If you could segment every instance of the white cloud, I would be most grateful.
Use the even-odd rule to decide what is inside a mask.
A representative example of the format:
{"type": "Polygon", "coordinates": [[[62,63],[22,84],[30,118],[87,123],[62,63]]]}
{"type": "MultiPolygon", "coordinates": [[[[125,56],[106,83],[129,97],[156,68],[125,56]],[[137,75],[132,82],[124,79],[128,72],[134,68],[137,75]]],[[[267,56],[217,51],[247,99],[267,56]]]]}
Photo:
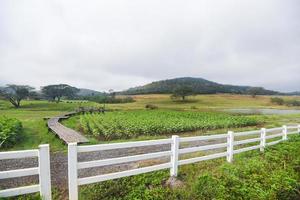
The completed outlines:
{"type": "Polygon", "coordinates": [[[83,2],[78,0],[59,1],[29,0],[25,1],[11,0],[0,1],[0,82],[11,82],[39,86],[54,83],[67,83],[80,87],[87,87],[99,90],[107,90],[111,88],[118,90],[160,79],[185,76],[201,77],[224,83],[244,85],[258,85],[273,89],[285,91],[299,90],[300,79],[296,76],[300,73],[300,26],[299,17],[300,3],[296,0],[246,0],[242,1],[230,0],[219,0],[215,1],[203,0],[198,1],[168,0],[164,1],[152,0],[135,0],[87,1],[83,2]]]}

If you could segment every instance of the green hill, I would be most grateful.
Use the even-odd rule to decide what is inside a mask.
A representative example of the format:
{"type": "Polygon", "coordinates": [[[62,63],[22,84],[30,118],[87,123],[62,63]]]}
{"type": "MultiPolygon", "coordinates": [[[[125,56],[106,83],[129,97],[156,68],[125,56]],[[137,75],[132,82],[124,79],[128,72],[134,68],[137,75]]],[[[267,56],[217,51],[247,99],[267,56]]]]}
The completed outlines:
{"type": "MultiPolygon", "coordinates": [[[[243,94],[247,94],[249,90],[254,87],[246,86],[241,86],[227,85],[221,84],[214,82],[201,78],[185,77],[177,78],[158,81],[147,84],[143,86],[133,87],[120,93],[132,95],[137,94],[161,94],[172,93],[176,87],[183,85],[193,88],[195,94],[209,94],[224,93],[243,94]]],[[[268,95],[279,94],[279,92],[263,89],[265,88],[259,88],[259,95],[268,95]]]]}

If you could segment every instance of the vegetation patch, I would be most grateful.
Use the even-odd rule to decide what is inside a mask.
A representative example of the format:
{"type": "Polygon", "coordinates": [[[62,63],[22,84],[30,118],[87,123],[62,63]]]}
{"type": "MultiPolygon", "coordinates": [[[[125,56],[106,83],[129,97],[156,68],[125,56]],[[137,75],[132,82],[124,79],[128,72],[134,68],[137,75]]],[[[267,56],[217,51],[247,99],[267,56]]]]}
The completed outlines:
{"type": "Polygon", "coordinates": [[[263,155],[258,150],[236,155],[233,164],[225,163],[223,159],[218,159],[182,166],[179,169],[179,174],[178,178],[182,180],[185,186],[181,188],[171,189],[165,184],[169,177],[169,171],[166,170],[133,176],[82,187],[80,189],[80,199],[91,200],[128,200],[134,199],[139,200],[176,200],[205,200],[218,199],[222,200],[241,199],[250,200],[254,199],[265,200],[296,200],[300,198],[300,169],[299,171],[300,161],[299,157],[300,153],[300,136],[293,136],[288,141],[267,149],[263,155]]]}
{"type": "Polygon", "coordinates": [[[283,100],[285,99],[278,97],[274,97],[270,99],[271,103],[273,103],[279,105],[283,105],[285,104],[287,106],[300,106],[300,101],[296,99],[283,100]]]}
{"type": "Polygon", "coordinates": [[[80,125],[83,131],[88,134],[92,134],[97,137],[108,140],[112,139],[116,139],[136,137],[140,135],[153,135],[174,133],[198,130],[205,130],[222,128],[250,126],[258,124],[258,120],[254,117],[238,116],[223,113],[211,112],[183,112],[177,111],[155,110],[138,110],[136,111],[124,111],[108,112],[105,114],[85,114],[80,117],[80,125]]]}
{"type": "Polygon", "coordinates": [[[17,143],[18,139],[20,138],[20,134],[22,131],[22,123],[18,120],[13,118],[9,118],[2,116],[0,116],[0,148],[9,147],[10,147],[17,143]]]}

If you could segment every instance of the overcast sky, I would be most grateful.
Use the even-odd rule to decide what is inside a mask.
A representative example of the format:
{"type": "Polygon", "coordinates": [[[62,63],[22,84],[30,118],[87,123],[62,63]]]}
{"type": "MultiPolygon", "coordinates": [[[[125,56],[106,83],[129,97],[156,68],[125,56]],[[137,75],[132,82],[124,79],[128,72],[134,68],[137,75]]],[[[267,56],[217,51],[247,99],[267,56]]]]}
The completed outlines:
{"type": "Polygon", "coordinates": [[[221,83],[241,85],[261,86],[271,89],[283,91],[291,91],[300,90],[300,0],[92,0],[88,1],[76,0],[0,0],[0,85],[9,83],[26,84],[32,85],[37,87],[55,83],[66,83],[79,87],[83,87],[102,91],[110,89],[120,90],[162,79],[187,76],[204,78],[221,83]]]}

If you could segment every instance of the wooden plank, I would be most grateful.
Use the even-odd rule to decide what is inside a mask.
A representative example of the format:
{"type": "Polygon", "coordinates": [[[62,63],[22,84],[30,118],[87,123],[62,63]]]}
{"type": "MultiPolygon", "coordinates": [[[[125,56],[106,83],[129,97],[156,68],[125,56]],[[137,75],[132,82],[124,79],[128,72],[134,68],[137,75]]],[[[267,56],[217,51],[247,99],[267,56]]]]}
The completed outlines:
{"type": "MultiPolygon", "coordinates": [[[[54,117],[50,119],[49,119],[47,124],[49,129],[57,135],[61,139],[67,144],[72,143],[84,143],[88,142],[88,139],[83,136],[79,133],[72,129],[66,127],[59,123],[59,121],[62,117],[66,117],[65,114],[64,116],[54,117]]],[[[68,113],[68,115],[74,114],[74,112],[70,112],[72,113],[68,113]]]]}
{"type": "Polygon", "coordinates": [[[244,136],[251,135],[260,134],[261,132],[261,130],[255,130],[253,131],[239,132],[234,133],[234,136],[244,136]]]}
{"type": "Polygon", "coordinates": [[[38,150],[25,150],[23,151],[12,151],[4,152],[0,152],[0,160],[9,159],[15,159],[31,157],[37,157],[38,155],[38,150]]]}
{"type": "Polygon", "coordinates": [[[34,193],[39,191],[40,187],[39,185],[31,185],[33,186],[28,186],[16,188],[8,189],[4,190],[0,190],[0,197],[10,197],[26,194],[34,193]]]}
{"type": "Polygon", "coordinates": [[[4,179],[11,178],[27,176],[35,175],[39,174],[39,168],[37,167],[33,168],[28,168],[15,170],[3,171],[0,172],[0,179],[4,179]]]}
{"type": "Polygon", "coordinates": [[[205,156],[204,156],[193,158],[181,160],[179,161],[179,165],[183,165],[197,162],[208,160],[224,157],[226,157],[227,153],[228,152],[221,152],[223,153],[218,153],[205,156]]]}
{"type": "Polygon", "coordinates": [[[221,144],[205,145],[203,146],[193,147],[181,149],[179,149],[179,154],[184,154],[191,153],[195,152],[208,150],[222,148],[227,147],[227,143],[221,143],[221,144]]]}
{"type": "Polygon", "coordinates": [[[171,151],[162,151],[164,152],[151,153],[138,155],[123,157],[113,158],[101,160],[91,161],[83,162],[79,162],[78,165],[78,169],[82,169],[87,168],[104,166],[118,164],[136,161],[140,161],[145,160],[157,158],[165,156],[169,156],[171,155],[171,151]]]}
{"type": "Polygon", "coordinates": [[[118,143],[106,144],[92,145],[82,146],[78,146],[78,151],[79,153],[84,152],[99,151],[115,149],[128,148],[136,147],[140,147],[156,145],[171,144],[173,140],[169,139],[161,139],[159,140],[149,140],[145,141],[129,142],[118,143]]]}
{"type": "Polygon", "coordinates": [[[78,179],[78,185],[84,185],[109,180],[125,177],[131,176],[139,174],[146,173],[159,170],[166,169],[171,167],[171,164],[169,163],[163,163],[165,164],[156,165],[148,167],[146,167],[130,170],[119,172],[101,175],[91,177],[81,178],[78,179]]]}
{"type": "Polygon", "coordinates": [[[187,142],[200,141],[207,140],[218,139],[227,138],[227,134],[220,134],[216,135],[203,136],[189,137],[182,137],[180,138],[180,142],[187,142]]]}
{"type": "Polygon", "coordinates": [[[233,151],[234,154],[236,154],[244,152],[253,150],[261,148],[260,147],[260,145],[256,145],[256,146],[247,147],[236,150],[233,151]]]}

